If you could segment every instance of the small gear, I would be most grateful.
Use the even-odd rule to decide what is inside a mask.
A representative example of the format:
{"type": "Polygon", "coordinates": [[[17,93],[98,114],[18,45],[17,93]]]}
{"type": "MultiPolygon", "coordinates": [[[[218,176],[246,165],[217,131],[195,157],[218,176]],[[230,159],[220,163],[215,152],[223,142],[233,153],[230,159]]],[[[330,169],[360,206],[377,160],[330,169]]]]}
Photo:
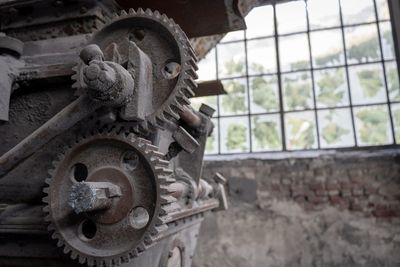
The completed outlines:
{"type": "MultiPolygon", "coordinates": [[[[122,10],[119,15],[115,14],[99,31],[94,33],[89,43],[98,45],[102,51],[112,48],[112,56],[105,57],[107,61],[116,61],[126,67],[126,61],[128,57],[128,45],[129,41],[133,41],[152,61],[153,71],[153,86],[155,91],[153,95],[152,104],[152,110],[146,115],[145,119],[149,127],[153,129],[158,128],[162,128],[166,121],[179,119],[179,114],[182,110],[183,106],[191,104],[189,98],[194,96],[194,90],[197,86],[195,79],[197,79],[197,59],[194,51],[187,37],[180,27],[171,19],[164,14],[148,9],[144,10],[140,8],[136,11],[131,8],[128,13],[122,10]],[[177,72],[171,77],[165,77],[171,70],[177,72]]],[[[75,73],[72,77],[75,83],[73,87],[79,89],[84,86],[82,75],[82,61],[74,69],[75,73]]]]}
{"type": "Polygon", "coordinates": [[[50,178],[46,179],[47,186],[42,191],[48,195],[42,199],[46,205],[44,211],[49,225],[48,229],[53,232],[52,238],[57,240],[57,245],[63,248],[64,253],[70,253],[71,258],[91,266],[117,266],[136,257],[152,245],[153,240],[162,232],[167,229],[165,222],[176,199],[171,196],[168,186],[176,180],[171,176],[172,172],[168,167],[169,163],[151,142],[131,134],[104,131],[102,132],[95,131],[81,137],[53,162],[54,169],[49,171],[50,178]],[[88,183],[112,184],[121,188],[120,197],[112,199],[112,207],[106,210],[90,211],[79,213],[70,206],[71,190],[82,182],[88,183]]]}

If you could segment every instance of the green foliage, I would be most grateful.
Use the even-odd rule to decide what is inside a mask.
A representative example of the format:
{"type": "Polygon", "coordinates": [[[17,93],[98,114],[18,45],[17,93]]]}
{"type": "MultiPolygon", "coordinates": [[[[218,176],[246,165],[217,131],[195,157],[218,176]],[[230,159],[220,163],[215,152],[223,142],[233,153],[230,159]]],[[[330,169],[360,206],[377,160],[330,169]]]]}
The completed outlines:
{"type": "Polygon", "coordinates": [[[284,81],[284,90],[286,106],[291,110],[298,108],[308,108],[310,107],[307,102],[311,99],[312,87],[310,79],[308,79],[308,75],[300,77],[293,79],[286,77],[284,81]]]}
{"type": "Polygon", "coordinates": [[[390,31],[385,31],[383,34],[383,38],[384,38],[386,42],[389,46],[391,50],[393,55],[395,54],[394,50],[394,46],[392,32],[390,31]]]}
{"type": "Polygon", "coordinates": [[[322,129],[321,135],[322,133],[322,137],[326,142],[328,144],[334,144],[339,142],[344,135],[349,134],[350,130],[344,128],[339,125],[334,121],[334,117],[335,113],[334,111],[330,111],[324,118],[330,122],[322,129]]]}
{"type": "Polygon", "coordinates": [[[379,56],[378,52],[379,50],[379,42],[377,38],[372,38],[365,41],[364,41],[352,46],[348,49],[348,55],[350,59],[355,59],[359,62],[363,61],[364,59],[373,58],[378,58],[379,56]]]}
{"type": "Polygon", "coordinates": [[[331,63],[340,62],[340,59],[342,52],[337,52],[329,54],[322,56],[316,57],[315,60],[317,65],[320,66],[325,66],[329,64],[327,63],[331,63]]]}
{"type": "Polygon", "coordinates": [[[380,70],[363,70],[357,73],[357,74],[361,87],[362,87],[363,95],[367,97],[372,97],[376,96],[382,87],[383,85],[380,74],[380,70]]]}
{"type": "Polygon", "coordinates": [[[266,71],[263,65],[262,64],[254,63],[254,61],[251,65],[251,66],[248,67],[252,70],[254,71],[252,72],[259,73],[266,73],[266,71]]]}
{"type": "Polygon", "coordinates": [[[328,106],[335,106],[342,102],[343,97],[345,93],[344,91],[340,91],[340,86],[344,83],[343,70],[339,69],[333,72],[333,73],[329,71],[322,74],[318,82],[318,85],[320,89],[318,95],[318,101],[328,106]]]}
{"type": "Polygon", "coordinates": [[[400,99],[400,89],[398,73],[396,68],[391,68],[387,70],[387,74],[389,91],[391,97],[393,101],[399,101],[400,99]]]}
{"type": "Polygon", "coordinates": [[[240,151],[244,151],[247,149],[246,140],[246,127],[240,124],[239,124],[234,123],[229,125],[227,130],[228,132],[226,140],[226,145],[227,149],[231,151],[235,150],[240,151]]]}
{"type": "Polygon", "coordinates": [[[276,150],[281,148],[281,137],[277,128],[278,126],[276,122],[272,121],[264,121],[260,122],[258,117],[256,117],[253,122],[254,122],[254,127],[253,132],[255,139],[255,141],[257,148],[266,149],[272,149],[276,150]]]}
{"type": "Polygon", "coordinates": [[[397,143],[400,143],[400,109],[396,109],[394,110],[393,111],[393,117],[395,129],[396,135],[396,139],[397,143]]]}
{"type": "Polygon", "coordinates": [[[275,82],[277,82],[275,80],[271,81],[267,81],[262,77],[255,77],[252,81],[251,87],[253,96],[254,103],[264,108],[266,111],[277,110],[278,108],[277,94],[273,87],[275,82]]]}
{"type": "Polygon", "coordinates": [[[223,96],[222,97],[222,105],[223,109],[227,112],[236,113],[244,112],[247,110],[245,98],[245,86],[242,84],[234,80],[227,81],[229,82],[224,83],[224,87],[228,94],[223,96]]]}
{"type": "Polygon", "coordinates": [[[214,134],[210,136],[207,139],[206,146],[205,151],[206,149],[206,153],[210,153],[214,152],[215,144],[216,139],[215,138],[214,134]]]}
{"type": "Polygon", "coordinates": [[[226,74],[230,76],[233,75],[239,75],[244,73],[245,67],[245,63],[242,61],[236,61],[232,59],[230,60],[225,62],[224,66],[225,72],[226,74]]]}
{"type": "Polygon", "coordinates": [[[291,70],[301,70],[308,69],[310,66],[310,64],[308,60],[302,60],[304,61],[299,61],[291,63],[290,66],[291,70]]]}
{"type": "Polygon", "coordinates": [[[300,118],[294,116],[290,116],[288,119],[288,123],[291,127],[291,130],[289,142],[289,147],[297,149],[307,149],[312,148],[315,142],[315,137],[314,133],[315,129],[314,123],[312,121],[300,118]]]}
{"type": "Polygon", "coordinates": [[[359,129],[359,133],[361,141],[366,144],[373,145],[377,145],[386,143],[388,139],[388,133],[387,129],[388,119],[388,115],[386,111],[381,108],[373,108],[369,109],[363,109],[357,112],[356,116],[361,122],[361,126],[359,129]]]}

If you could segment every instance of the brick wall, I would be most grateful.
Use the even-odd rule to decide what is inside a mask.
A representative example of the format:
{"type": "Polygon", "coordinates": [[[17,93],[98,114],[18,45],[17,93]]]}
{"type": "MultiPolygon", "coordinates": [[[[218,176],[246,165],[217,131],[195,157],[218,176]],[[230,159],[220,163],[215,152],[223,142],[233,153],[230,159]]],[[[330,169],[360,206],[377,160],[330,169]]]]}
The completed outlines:
{"type": "Polygon", "coordinates": [[[340,152],[320,152],[278,154],[272,158],[268,156],[258,158],[232,157],[208,159],[205,165],[204,177],[211,177],[213,173],[219,172],[229,179],[228,188],[231,206],[229,211],[209,216],[204,225],[194,266],[247,266],[400,266],[400,198],[400,150],[387,150],[340,152]],[[292,253],[291,245],[278,245],[274,242],[295,243],[302,249],[292,253]],[[330,237],[324,236],[326,229],[335,233],[330,237]],[[247,244],[246,249],[241,248],[243,243],[247,244]],[[245,236],[254,236],[250,240],[245,236]]]}

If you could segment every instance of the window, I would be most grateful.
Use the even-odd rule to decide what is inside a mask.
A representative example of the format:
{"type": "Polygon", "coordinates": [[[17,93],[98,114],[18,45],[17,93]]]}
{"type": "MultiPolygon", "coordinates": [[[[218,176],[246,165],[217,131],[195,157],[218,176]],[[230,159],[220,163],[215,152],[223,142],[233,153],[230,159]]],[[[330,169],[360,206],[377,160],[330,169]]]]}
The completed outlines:
{"type": "Polygon", "coordinates": [[[205,97],[192,99],[195,106],[205,103],[215,108],[216,112],[214,117],[215,129],[207,144],[207,154],[219,154],[337,148],[400,144],[400,88],[387,0],[302,0],[255,8],[246,18],[248,30],[229,33],[200,63],[200,80],[220,79],[229,95],[205,97]]]}

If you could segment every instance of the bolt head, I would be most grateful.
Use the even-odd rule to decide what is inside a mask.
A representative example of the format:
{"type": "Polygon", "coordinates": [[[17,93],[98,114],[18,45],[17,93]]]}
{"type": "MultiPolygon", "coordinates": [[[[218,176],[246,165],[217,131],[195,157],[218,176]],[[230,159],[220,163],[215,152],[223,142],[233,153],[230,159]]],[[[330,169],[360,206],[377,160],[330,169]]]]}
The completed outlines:
{"type": "Polygon", "coordinates": [[[129,216],[129,222],[130,224],[133,228],[138,230],[144,228],[148,223],[150,219],[150,218],[149,214],[145,208],[141,207],[137,207],[133,209],[129,216]]]}

